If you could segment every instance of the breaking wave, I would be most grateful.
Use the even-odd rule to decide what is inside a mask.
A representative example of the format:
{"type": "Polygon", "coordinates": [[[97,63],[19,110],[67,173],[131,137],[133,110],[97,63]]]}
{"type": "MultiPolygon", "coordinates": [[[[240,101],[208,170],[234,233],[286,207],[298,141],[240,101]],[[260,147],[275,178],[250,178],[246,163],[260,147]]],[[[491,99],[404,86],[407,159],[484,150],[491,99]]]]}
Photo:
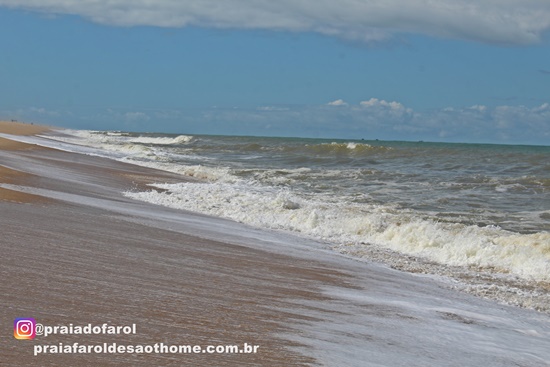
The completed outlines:
{"type": "Polygon", "coordinates": [[[346,243],[358,246],[380,245],[402,253],[416,256],[447,265],[477,267],[515,275],[528,280],[550,281],[550,234],[546,232],[530,234],[519,234],[507,231],[495,226],[468,225],[457,223],[442,222],[410,210],[399,209],[388,205],[375,205],[334,202],[327,198],[323,200],[306,199],[287,190],[253,186],[243,183],[186,183],[153,185],[159,189],[146,192],[126,192],[126,196],[156,204],[223,217],[260,227],[298,232],[308,236],[338,244],[341,251],[345,253],[346,243]]]}

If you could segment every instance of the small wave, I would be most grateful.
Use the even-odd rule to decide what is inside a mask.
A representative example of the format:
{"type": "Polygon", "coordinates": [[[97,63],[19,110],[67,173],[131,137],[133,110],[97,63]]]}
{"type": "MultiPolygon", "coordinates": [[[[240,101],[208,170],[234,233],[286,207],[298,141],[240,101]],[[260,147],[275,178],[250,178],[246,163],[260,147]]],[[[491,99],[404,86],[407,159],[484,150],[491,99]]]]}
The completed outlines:
{"type": "Polygon", "coordinates": [[[185,144],[193,141],[194,137],[185,135],[180,135],[174,138],[164,137],[151,137],[141,136],[136,138],[132,138],[129,142],[136,143],[144,144],[161,145],[172,145],[185,144]]]}
{"type": "Polygon", "coordinates": [[[328,154],[326,155],[341,154],[358,155],[369,154],[387,151],[393,148],[382,146],[375,146],[365,143],[349,142],[343,143],[333,142],[331,143],[327,143],[312,145],[306,145],[305,149],[307,152],[321,155],[328,154]]]}
{"type": "Polygon", "coordinates": [[[119,131],[107,131],[106,130],[105,135],[112,136],[122,136],[127,137],[125,136],[130,136],[130,133],[119,131]]]}
{"type": "Polygon", "coordinates": [[[496,192],[505,193],[509,191],[524,191],[527,189],[523,186],[518,184],[508,184],[510,185],[500,184],[502,185],[498,185],[494,188],[496,192]]]}
{"type": "Polygon", "coordinates": [[[122,145],[116,146],[116,151],[126,153],[130,155],[141,154],[148,154],[152,153],[151,148],[145,146],[133,144],[124,144],[122,145]]]}
{"type": "Polygon", "coordinates": [[[154,161],[148,160],[136,160],[129,157],[120,159],[120,161],[137,165],[174,173],[204,181],[211,182],[234,183],[241,180],[233,174],[229,168],[225,167],[210,167],[202,165],[176,165],[168,161],[163,161],[159,159],[154,161]]]}

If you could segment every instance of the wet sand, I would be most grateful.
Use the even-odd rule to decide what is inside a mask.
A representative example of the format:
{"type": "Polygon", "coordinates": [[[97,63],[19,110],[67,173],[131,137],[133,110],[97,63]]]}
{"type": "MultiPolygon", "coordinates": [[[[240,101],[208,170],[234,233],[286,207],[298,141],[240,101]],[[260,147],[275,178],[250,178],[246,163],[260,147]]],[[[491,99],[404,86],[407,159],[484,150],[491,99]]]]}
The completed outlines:
{"type": "MultiPolygon", "coordinates": [[[[331,252],[321,244],[289,235],[254,229],[237,223],[133,201],[120,195],[124,190],[141,190],[150,182],[177,182],[185,179],[181,176],[104,159],[42,148],[34,145],[0,141],[0,226],[2,233],[0,240],[0,320],[4,330],[0,335],[0,366],[316,366],[469,366],[545,366],[550,358],[547,343],[550,333],[548,315],[501,305],[450,290],[435,279],[404,273],[372,264],[349,259],[331,252]],[[247,343],[260,346],[257,354],[133,354],[58,354],[33,356],[34,344],[83,344],[113,343],[124,344],[210,345],[247,343]],[[137,335],[57,335],[17,341],[10,330],[16,317],[32,317],[44,325],[103,325],[137,325],[137,335]]],[[[0,123],[0,133],[16,133],[0,123]]],[[[20,132],[34,134],[48,131],[31,132],[25,125],[20,132]]]]}
{"type": "MultiPolygon", "coordinates": [[[[47,132],[50,128],[43,126],[34,125],[15,122],[0,121],[0,133],[4,133],[16,135],[33,135],[47,132]]],[[[10,201],[22,203],[25,202],[42,201],[47,200],[41,197],[16,191],[0,188],[0,200],[10,201]]],[[[2,166],[0,166],[0,182],[5,183],[15,183],[20,182],[29,176],[22,172],[13,170],[2,166]]],[[[38,147],[30,144],[26,144],[3,138],[0,138],[0,150],[24,150],[37,149],[38,147]]],[[[47,148],[38,148],[42,150],[47,148]]]]}
{"type": "MultiPolygon", "coordinates": [[[[183,366],[293,366],[308,365],[314,360],[290,349],[295,343],[281,339],[275,335],[286,330],[285,326],[304,318],[287,311],[276,311],[275,306],[288,306],[293,298],[325,299],[316,290],[319,284],[339,284],[341,275],[334,271],[319,271],[320,264],[308,263],[289,257],[218,242],[126,221],[110,211],[0,187],[0,225],[4,234],[0,241],[2,278],[0,287],[2,324],[8,328],[16,317],[32,317],[44,325],[80,325],[109,323],[115,325],[137,324],[137,335],[107,336],[96,335],[56,336],[29,341],[16,339],[5,332],[0,336],[2,361],[0,365],[21,366],[95,365],[108,366],[183,366]],[[241,344],[246,343],[260,346],[257,354],[217,355],[108,355],[44,355],[33,357],[33,343],[57,344],[61,342],[139,344],[196,345],[241,344]]],[[[99,184],[107,184],[119,190],[138,189],[154,179],[181,180],[179,176],[119,163],[79,156],[0,138],[0,149],[18,152],[37,161],[37,166],[55,165],[57,169],[74,171],[92,185],[79,187],[56,177],[42,177],[38,174],[0,166],[0,183],[45,188],[52,191],[96,197],[101,196],[99,184]],[[54,162],[62,156],[63,162],[54,162]]],[[[13,134],[42,133],[44,128],[0,123],[0,132],[13,134]]]]}

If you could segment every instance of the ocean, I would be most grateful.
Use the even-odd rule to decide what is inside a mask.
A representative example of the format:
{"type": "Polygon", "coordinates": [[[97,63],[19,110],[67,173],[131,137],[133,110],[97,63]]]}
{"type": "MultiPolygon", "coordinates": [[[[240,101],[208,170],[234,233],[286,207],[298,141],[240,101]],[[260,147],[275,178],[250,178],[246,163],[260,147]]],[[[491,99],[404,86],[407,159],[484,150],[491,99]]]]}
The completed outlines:
{"type": "Polygon", "coordinates": [[[79,151],[78,145],[90,149],[82,152],[177,173],[198,179],[191,182],[183,177],[181,183],[154,183],[147,191],[127,191],[124,196],[152,203],[229,219],[270,230],[290,232],[320,241],[335,251],[361,260],[382,262],[398,269],[447,277],[459,288],[484,296],[501,299],[507,302],[548,311],[550,283],[550,146],[529,146],[354,140],[157,134],[114,131],[63,130],[47,137],[64,144],[64,149],[79,151]]]}

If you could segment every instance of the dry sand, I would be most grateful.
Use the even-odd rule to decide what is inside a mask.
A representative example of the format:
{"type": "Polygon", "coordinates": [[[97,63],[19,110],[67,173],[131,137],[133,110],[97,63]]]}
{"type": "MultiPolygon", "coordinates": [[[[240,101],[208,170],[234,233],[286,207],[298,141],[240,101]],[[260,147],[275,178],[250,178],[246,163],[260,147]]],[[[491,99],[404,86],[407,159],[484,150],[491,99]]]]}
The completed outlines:
{"type": "Polygon", "coordinates": [[[47,126],[30,124],[18,122],[0,121],[0,133],[10,134],[17,135],[34,135],[43,133],[48,131],[52,129],[52,127],[47,126]]]}

